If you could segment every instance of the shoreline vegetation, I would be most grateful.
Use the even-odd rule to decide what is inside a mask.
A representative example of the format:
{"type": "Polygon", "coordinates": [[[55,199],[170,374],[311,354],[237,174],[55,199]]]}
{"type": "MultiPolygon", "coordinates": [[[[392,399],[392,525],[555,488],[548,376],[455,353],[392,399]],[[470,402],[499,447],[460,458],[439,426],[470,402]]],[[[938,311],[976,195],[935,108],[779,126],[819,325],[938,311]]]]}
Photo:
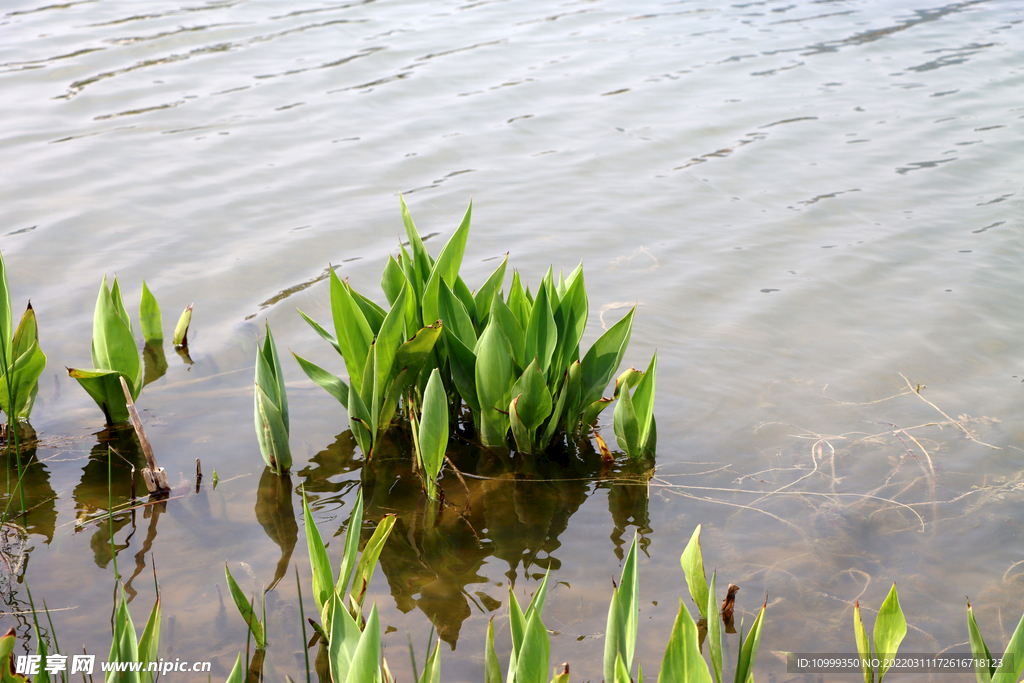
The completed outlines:
{"type": "MultiPolygon", "coordinates": [[[[612,426],[623,464],[640,471],[643,484],[651,482],[658,436],[654,410],[657,352],[645,370],[618,371],[632,334],[635,306],[585,350],[580,347],[590,310],[581,265],[567,275],[549,269],[533,291],[514,269],[506,289],[508,258],[473,292],[459,274],[469,234],[472,204],[455,232],[436,256],[428,255],[403,198],[400,210],[408,239],[387,261],[380,283],[387,309],[363,295],[329,268],[331,330],[298,311],[316,333],[339,352],[346,379],[293,353],[304,374],[344,406],[370,487],[400,460],[415,474],[418,494],[413,503],[422,529],[434,529],[443,515],[469,513],[470,486],[455,462],[493,458],[534,470],[543,462],[597,460],[604,468],[617,461],[597,429],[599,416],[614,403],[612,426]],[[465,506],[460,510],[441,484],[465,488],[465,506]]],[[[384,514],[363,543],[363,485],[347,526],[340,569],[336,577],[306,497],[309,476],[299,489],[317,614],[308,619],[300,614],[306,681],[386,683],[394,680],[381,646],[381,628],[375,603],[365,610],[369,585],[402,514],[384,514]]],[[[262,343],[258,340],[253,387],[255,439],[266,464],[255,514],[283,551],[273,582],[260,596],[245,594],[225,564],[225,582],[249,638],[227,681],[262,681],[265,652],[278,645],[268,642],[265,594],[284,578],[299,531],[292,505],[289,407],[280,356],[268,321],[262,343]]],[[[96,301],[91,349],[93,368],[68,370],[96,403],[108,424],[134,445],[135,433],[151,455],[134,403],[144,387],[167,373],[160,307],[144,281],[139,312],[141,351],[116,276],[110,285],[105,275],[96,301]]],[[[768,604],[767,595],[751,624],[734,624],[735,583],[719,603],[716,570],[707,580],[698,525],[679,559],[696,615],[682,601],[666,643],[657,681],[723,683],[726,669],[732,669],[734,683],[751,683],[768,604]],[[735,664],[723,664],[723,651],[737,652],[735,664]]],[[[35,452],[29,419],[45,364],[31,302],[15,329],[4,263],[0,256],[0,409],[6,414],[7,494],[0,523],[27,541],[29,529],[16,521],[30,512],[24,483],[35,452]]],[[[141,663],[143,670],[110,672],[104,680],[153,683],[158,656],[162,600],[154,569],[155,602],[140,636],[132,620],[128,598],[137,594],[118,572],[114,516],[137,506],[132,465],[130,506],[114,505],[113,463],[124,457],[111,446],[105,449],[107,509],[90,520],[101,525],[97,547],[109,545],[116,586],[109,663],[141,663]]],[[[543,612],[551,566],[524,610],[509,584],[508,616],[513,645],[503,672],[495,647],[493,617],[484,640],[485,683],[568,683],[570,664],[553,666],[543,612]]],[[[644,547],[637,533],[623,558],[620,580],[612,583],[604,642],[603,675],[606,683],[628,683],[645,679],[636,655],[639,617],[638,550],[644,547]]],[[[15,630],[0,638],[0,682],[70,680],[67,670],[45,668],[63,657],[48,607],[37,609],[27,585],[38,660],[14,656],[15,630]]],[[[858,601],[854,608],[854,637],[865,683],[882,683],[890,668],[871,659],[896,654],[908,628],[894,585],[877,613],[870,640],[858,601]]],[[[993,660],[968,602],[968,637],[979,683],[1016,683],[1024,669],[1024,617],[1011,638],[1003,660],[993,660]]],[[[440,683],[442,624],[432,620],[431,647],[421,664],[410,644],[409,654],[417,683],[440,683]]],[[[193,306],[187,306],[175,328],[173,347],[190,364],[187,337],[193,306]]],[[[151,495],[150,501],[168,500],[167,485],[151,495]]],[[[303,587],[295,570],[300,610],[303,587]]],[[[197,459],[197,492],[203,476],[197,459]]]]}

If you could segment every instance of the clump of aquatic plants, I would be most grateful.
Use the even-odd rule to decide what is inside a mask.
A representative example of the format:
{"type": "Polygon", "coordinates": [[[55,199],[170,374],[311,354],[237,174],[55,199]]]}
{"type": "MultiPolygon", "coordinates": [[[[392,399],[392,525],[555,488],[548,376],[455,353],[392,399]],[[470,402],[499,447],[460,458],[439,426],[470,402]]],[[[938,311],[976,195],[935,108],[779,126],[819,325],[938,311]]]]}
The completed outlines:
{"type": "MultiPolygon", "coordinates": [[[[701,525],[697,525],[680,559],[691,597],[701,617],[696,623],[681,603],[658,681],[698,681],[710,683],[712,674],[716,683],[723,683],[723,624],[727,633],[734,633],[733,616],[733,602],[737,588],[732,585],[720,609],[716,593],[716,571],[712,576],[710,583],[707,582],[700,542],[701,525]],[[704,641],[708,642],[711,671],[710,675],[700,653],[704,641]],[[694,665],[695,657],[700,659],[699,665],[694,665]],[[669,649],[674,653],[670,659],[669,649]]],[[[747,683],[751,678],[763,627],[766,604],[765,600],[745,639],[742,624],[740,628],[738,654],[734,677],[735,683],[747,683]]]]}
{"type": "MultiPolygon", "coordinates": [[[[167,368],[164,360],[162,370],[157,370],[155,376],[144,377],[144,364],[136,343],[132,322],[124,305],[120,287],[116,277],[110,287],[104,274],[95,306],[92,345],[92,369],[68,369],[69,376],[75,378],[103,411],[109,425],[129,421],[127,401],[120,384],[120,378],[125,378],[132,400],[136,400],[144,385],[161,375],[167,368]]],[[[144,282],[139,312],[140,324],[147,351],[162,360],[162,352],[155,354],[162,344],[163,336],[160,307],[144,282]]],[[[184,344],[191,315],[190,305],[181,316],[175,334],[175,345],[184,344]]]]}
{"type": "Polygon", "coordinates": [[[28,419],[38,392],[38,379],[45,367],[46,357],[39,347],[35,314],[30,302],[16,329],[14,329],[9,288],[3,258],[0,254],[0,342],[0,408],[8,417],[11,422],[28,419]]]}
{"type": "MultiPolygon", "coordinates": [[[[478,441],[487,448],[502,450],[511,446],[524,454],[544,452],[556,439],[579,439],[616,398],[615,431],[619,445],[631,458],[652,457],[657,443],[653,411],[656,359],[644,373],[631,369],[622,375],[612,398],[602,396],[622,361],[631,334],[635,308],[603,334],[581,358],[580,344],[589,312],[582,266],[556,280],[550,268],[533,296],[515,271],[507,295],[503,291],[508,256],[474,293],[459,275],[469,231],[472,205],[435,260],[427,252],[403,199],[401,211],[409,248],[401,243],[398,258],[389,257],[380,283],[391,310],[386,311],[330,272],[330,290],[334,335],[300,311],[309,324],[340,353],[345,363],[350,383],[298,355],[296,359],[307,375],[346,407],[357,442],[369,458],[377,441],[401,411],[413,418],[411,406],[421,405],[428,378],[437,370],[453,416],[458,416],[458,402],[466,404],[478,441]]],[[[447,428],[454,434],[459,420],[451,420],[447,428]]]]}
{"type": "Polygon", "coordinates": [[[278,354],[268,322],[266,328],[266,334],[262,348],[258,348],[255,369],[254,394],[254,406],[255,428],[262,456],[267,464],[276,475],[288,472],[292,463],[289,442],[289,414],[285,383],[278,354]]]}

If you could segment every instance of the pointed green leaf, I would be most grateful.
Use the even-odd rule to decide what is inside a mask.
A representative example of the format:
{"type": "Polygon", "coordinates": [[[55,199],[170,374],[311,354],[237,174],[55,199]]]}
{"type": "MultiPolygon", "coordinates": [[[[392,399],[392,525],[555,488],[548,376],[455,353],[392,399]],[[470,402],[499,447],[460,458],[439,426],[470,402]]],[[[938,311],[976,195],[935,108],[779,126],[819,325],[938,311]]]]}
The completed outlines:
{"type": "Polygon", "coordinates": [[[503,283],[508,261],[508,253],[501,263],[476,292],[474,297],[477,313],[477,322],[481,330],[487,323],[489,318],[493,300],[498,297],[495,296],[502,288],[503,283]]]}
{"type": "Polygon", "coordinates": [[[124,394],[120,384],[120,377],[124,377],[131,388],[131,379],[121,373],[112,370],[92,369],[68,369],[69,376],[74,377],[99,406],[104,413],[108,423],[113,424],[129,421],[129,415],[124,394]]]}
{"type": "Polygon", "coordinates": [[[489,317],[490,324],[496,324],[501,328],[509,342],[515,365],[519,368],[525,368],[527,364],[525,353],[525,332],[518,320],[500,296],[495,296],[492,301],[492,306],[489,317]]]}
{"type": "Polygon", "coordinates": [[[139,314],[140,328],[144,339],[147,343],[163,339],[162,320],[159,305],[143,279],[142,292],[139,314]]]}
{"type": "Polygon", "coordinates": [[[439,285],[438,296],[438,317],[443,323],[447,331],[454,334],[464,346],[470,349],[475,347],[477,340],[477,335],[469,314],[463,304],[452,292],[444,282],[439,285]]]}
{"type": "MultiPolygon", "coordinates": [[[[418,439],[424,473],[428,481],[428,494],[434,493],[433,483],[437,480],[447,447],[449,434],[448,405],[439,371],[435,368],[430,376],[423,398],[422,416],[419,425],[418,439]]],[[[432,494],[430,498],[435,498],[437,494],[432,494]]]]}
{"type": "Polygon", "coordinates": [[[545,683],[547,676],[550,647],[550,641],[539,611],[535,611],[528,618],[522,645],[517,656],[516,667],[516,682],[530,682],[545,683]]]}
{"type": "MultiPolygon", "coordinates": [[[[363,385],[363,373],[373,334],[363,312],[357,304],[348,286],[340,281],[332,268],[330,278],[331,305],[336,336],[351,382],[357,392],[361,392],[363,385]]],[[[372,385],[372,377],[368,380],[372,385]]]]}
{"type": "MultiPolygon", "coordinates": [[[[334,594],[331,599],[329,605],[331,629],[328,652],[331,677],[333,681],[353,681],[354,660],[357,649],[362,640],[363,633],[369,632],[369,622],[365,631],[361,632],[359,626],[345,607],[341,598],[334,594]]],[[[375,631],[379,639],[379,625],[375,631]]],[[[374,611],[370,616],[376,616],[374,611]]]]}
{"type": "Polygon", "coordinates": [[[225,683],[244,683],[245,679],[244,671],[241,659],[241,653],[236,657],[236,661],[225,683]]]}
{"type": "Polygon", "coordinates": [[[992,683],[1015,683],[1021,679],[1021,675],[1024,670],[1024,616],[1022,616],[1005,649],[1004,657],[992,677],[992,683]]]}
{"type": "Polygon", "coordinates": [[[752,683],[753,675],[753,666],[755,661],[761,635],[766,604],[759,610],[749,633],[743,643],[740,653],[735,678],[735,683],[752,683]]]}
{"type": "Polygon", "coordinates": [[[239,612],[252,634],[256,643],[257,649],[264,650],[266,646],[263,624],[259,621],[255,612],[251,604],[233,578],[226,563],[225,565],[225,572],[226,578],[232,598],[239,612]]]}
{"type": "Polygon", "coordinates": [[[713,616],[706,620],[707,626],[707,638],[709,645],[709,652],[715,683],[723,683],[723,668],[722,651],[721,630],[722,622],[718,617],[719,611],[716,593],[716,572],[714,572],[708,590],[706,614],[713,616]]]}
{"type": "Polygon", "coordinates": [[[604,390],[615,373],[628,346],[635,310],[635,305],[630,312],[603,334],[588,351],[582,361],[582,405],[589,405],[601,398],[604,390]]]}
{"type": "Polygon", "coordinates": [[[0,254],[0,365],[5,367],[11,365],[14,359],[11,346],[12,332],[14,328],[10,294],[4,261],[0,254]]]}
{"type": "Polygon", "coordinates": [[[440,253],[435,261],[424,291],[422,305],[423,321],[431,323],[438,319],[438,297],[439,285],[442,279],[451,286],[456,282],[461,264],[469,231],[472,208],[471,202],[462,222],[440,253]]]}
{"type": "Polygon", "coordinates": [[[494,646],[493,616],[488,623],[485,646],[485,676],[484,683],[502,683],[500,667],[494,646]]]}
{"type": "Polygon", "coordinates": [[[339,570],[339,578],[335,591],[338,598],[343,600],[345,592],[349,589],[349,581],[357,565],[356,555],[357,556],[362,526],[364,509],[363,504],[363,491],[360,487],[346,531],[344,552],[339,570]]]}
{"type": "Polygon", "coordinates": [[[977,683],[990,683],[997,667],[986,664],[991,661],[991,654],[982,636],[969,601],[967,603],[969,639],[972,654],[975,659],[975,668],[977,683]]]}
{"type": "MultiPolygon", "coordinates": [[[[901,643],[907,632],[907,625],[902,611],[900,607],[895,585],[893,584],[877,615],[873,632],[874,638],[875,653],[879,658],[895,656],[901,643]]],[[[878,683],[882,683],[885,674],[889,668],[880,663],[878,670],[878,683]]]]}
{"type": "Polygon", "coordinates": [[[292,460],[290,452],[288,429],[284,423],[279,409],[260,386],[256,383],[254,396],[255,410],[256,432],[263,457],[267,465],[276,473],[289,472],[292,460]]]}
{"type": "Polygon", "coordinates": [[[336,350],[340,355],[344,355],[336,338],[332,335],[324,328],[302,311],[297,309],[298,312],[307,323],[316,331],[319,336],[329,342],[336,350]]]}
{"type": "Polygon", "coordinates": [[[187,346],[187,334],[190,326],[193,309],[193,304],[189,304],[182,312],[176,325],[173,337],[173,343],[175,347],[187,346]]]}
{"type": "Polygon", "coordinates": [[[651,433],[651,427],[653,419],[653,409],[655,394],[655,385],[657,365],[657,355],[655,352],[650,364],[637,385],[636,391],[632,394],[631,399],[637,418],[639,426],[638,443],[642,449],[645,446],[651,433]]]}
{"type": "Polygon", "coordinates": [[[318,385],[347,408],[349,389],[348,385],[338,377],[313,363],[303,358],[292,352],[296,360],[306,375],[318,385]]]}
{"type": "Polygon", "coordinates": [[[711,678],[706,664],[699,650],[697,628],[696,624],[680,599],[679,611],[669,638],[658,679],[658,683],[711,683],[711,678]]]}
{"type": "Polygon", "coordinates": [[[312,572],[312,586],[313,594],[318,610],[321,615],[325,613],[324,609],[334,592],[334,579],[325,545],[315,524],[303,489],[302,493],[303,513],[310,564],[312,572]]]}
{"type": "Polygon", "coordinates": [[[385,543],[396,523],[398,517],[393,514],[388,514],[381,519],[364,548],[361,554],[354,573],[352,592],[358,605],[362,605],[366,592],[371,581],[377,564],[385,543]]]}
{"type": "Polygon", "coordinates": [[[620,448],[625,451],[631,459],[639,458],[641,453],[640,426],[629,391],[625,390],[620,395],[613,413],[613,424],[616,440],[620,448]]]}
{"type": "Polygon", "coordinates": [[[139,652],[140,660],[143,664],[142,680],[150,683],[154,680],[153,672],[146,671],[150,662],[158,662],[159,638],[161,615],[161,600],[158,594],[150,615],[139,642],[139,652]]]}
{"type": "Polygon", "coordinates": [[[854,616],[854,630],[858,654],[861,661],[861,665],[863,677],[865,683],[873,683],[874,679],[874,669],[871,663],[872,655],[870,643],[868,637],[861,615],[859,607],[859,601],[855,602],[854,616]]]}
{"type": "Polygon", "coordinates": [[[557,342],[558,335],[546,287],[541,287],[533,307],[525,337],[525,358],[527,362],[537,359],[543,373],[547,374],[557,342]]]}
{"type": "Polygon", "coordinates": [[[390,305],[393,305],[399,294],[408,281],[401,267],[389,253],[387,262],[382,277],[381,286],[390,305]]]}
{"type": "Polygon", "coordinates": [[[521,329],[525,330],[528,326],[530,320],[532,308],[532,300],[528,298],[523,289],[518,272],[514,270],[513,277],[507,302],[508,307],[519,322],[521,329]]]}
{"type": "Polygon", "coordinates": [[[496,326],[491,325],[486,328],[477,344],[475,373],[477,395],[480,403],[482,427],[480,437],[483,444],[488,447],[504,447],[507,433],[510,427],[509,417],[505,412],[511,400],[510,393],[514,379],[509,346],[504,333],[496,326]]]}
{"type": "Polygon", "coordinates": [[[545,421],[551,413],[552,407],[552,397],[546,385],[545,380],[537,361],[533,360],[512,387],[511,396],[520,398],[517,404],[517,411],[522,422],[531,433],[545,421]]]}
{"type": "Polygon", "coordinates": [[[684,572],[691,596],[702,617],[709,618],[713,613],[707,612],[708,598],[708,591],[699,536],[702,526],[698,524],[681,556],[681,565],[684,572]]]}

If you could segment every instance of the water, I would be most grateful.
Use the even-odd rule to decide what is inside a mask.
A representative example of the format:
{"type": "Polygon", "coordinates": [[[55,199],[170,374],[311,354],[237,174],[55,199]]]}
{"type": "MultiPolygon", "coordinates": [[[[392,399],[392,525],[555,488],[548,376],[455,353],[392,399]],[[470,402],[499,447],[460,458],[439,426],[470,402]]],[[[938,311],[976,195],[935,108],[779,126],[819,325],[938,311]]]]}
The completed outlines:
{"type": "MultiPolygon", "coordinates": [[[[584,261],[592,312],[585,345],[636,301],[640,307],[626,364],[642,365],[658,349],[659,455],[651,487],[611,483],[616,473],[584,465],[577,484],[478,484],[492,517],[475,510],[478,538],[453,517],[430,552],[411,512],[402,512],[406,534],[373,583],[391,663],[404,672],[407,629],[422,652],[429,616],[446,615],[445,680],[479,680],[484,629],[493,609],[502,622],[509,581],[523,598],[549,564],[557,581],[544,614],[552,635],[552,662],[570,660],[574,678],[597,680],[608,593],[624,545],[638,526],[644,538],[640,658],[655,672],[684,585],[677,557],[698,522],[710,568],[741,587],[737,609],[750,619],[767,592],[769,609],[757,676],[785,680],[781,651],[851,651],[851,601],[875,608],[895,580],[911,627],[903,651],[932,652],[967,641],[962,596],[969,594],[989,643],[1006,640],[1024,607],[1019,560],[1021,418],[1021,158],[1021,6],[1012,2],[786,2],[344,3],[10,2],[0,22],[2,248],[16,309],[31,297],[48,361],[32,421],[43,439],[31,494],[42,501],[22,575],[53,610],[60,639],[105,653],[113,571],[105,533],[89,516],[107,509],[107,487],[100,413],[61,368],[88,365],[94,297],[103,272],[119,278],[133,311],[144,278],[163,306],[166,329],[186,303],[196,302],[189,366],[167,349],[170,370],[139,399],[152,441],[181,497],[116,519],[119,570],[131,580],[137,622],[149,612],[154,561],[163,593],[165,656],[214,661],[214,680],[225,676],[244,640],[244,626],[226,599],[220,567],[226,560],[246,591],[271,583],[300,528],[287,521],[299,504],[265,481],[251,425],[251,379],[256,335],[269,319],[280,347],[341,371],[334,354],[293,311],[329,318],[324,272],[330,262],[359,290],[377,298],[380,271],[401,235],[397,193],[403,192],[433,254],[474,200],[474,220],[462,276],[475,288],[505,253],[528,281],[584,261]],[[191,493],[197,457],[208,477],[200,494],[191,493]],[[556,499],[561,516],[535,515],[556,499]],[[215,467],[222,483],[205,487],[215,467]]],[[[306,480],[324,536],[343,532],[362,466],[339,407],[287,361],[296,487],[306,480]]],[[[268,596],[270,681],[300,668],[293,571],[268,596]]],[[[402,487],[378,498],[377,514],[406,505],[402,487]]],[[[290,557],[309,586],[303,541],[290,557]]],[[[25,608],[26,595],[16,582],[7,613],[25,608]]],[[[127,469],[121,464],[114,496],[129,496],[127,469]]],[[[23,615],[0,618],[27,634],[23,615]]]]}

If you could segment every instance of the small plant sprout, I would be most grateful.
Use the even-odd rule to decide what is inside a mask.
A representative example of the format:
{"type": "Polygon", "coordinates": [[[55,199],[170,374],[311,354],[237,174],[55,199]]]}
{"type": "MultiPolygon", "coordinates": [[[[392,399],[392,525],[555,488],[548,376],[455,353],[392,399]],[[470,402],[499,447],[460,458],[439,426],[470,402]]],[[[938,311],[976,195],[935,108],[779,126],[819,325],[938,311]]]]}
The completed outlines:
{"type": "Polygon", "coordinates": [[[438,487],[437,482],[444,459],[449,437],[447,402],[439,372],[435,367],[430,376],[423,397],[423,406],[418,428],[413,414],[413,431],[415,447],[418,455],[419,465],[425,491],[430,499],[434,500],[438,499],[438,487]]]}
{"type": "Polygon", "coordinates": [[[38,391],[38,379],[46,365],[46,357],[39,348],[35,313],[30,302],[16,330],[13,327],[12,309],[4,262],[0,255],[0,333],[0,409],[9,417],[9,422],[14,423],[18,420],[28,420],[38,391]]]}
{"type": "MultiPolygon", "coordinates": [[[[895,584],[878,610],[873,631],[874,655],[878,660],[877,675],[877,683],[881,683],[890,666],[888,662],[896,655],[900,644],[907,633],[907,624],[899,602],[895,584]]],[[[860,657],[865,683],[875,683],[875,670],[872,666],[872,649],[861,615],[858,601],[854,608],[854,629],[858,653],[860,657]]]]}
{"type": "Polygon", "coordinates": [[[978,626],[969,600],[967,606],[969,640],[978,683],[1015,683],[1020,680],[1024,667],[1024,616],[1020,620],[1005,649],[1004,656],[998,660],[992,657],[978,626]]]}
{"type": "Polygon", "coordinates": [[[289,471],[292,461],[289,444],[289,413],[284,378],[276,348],[268,322],[266,326],[266,334],[262,348],[258,348],[255,369],[254,394],[254,407],[255,427],[261,453],[267,465],[275,474],[283,474],[289,471]]]}

